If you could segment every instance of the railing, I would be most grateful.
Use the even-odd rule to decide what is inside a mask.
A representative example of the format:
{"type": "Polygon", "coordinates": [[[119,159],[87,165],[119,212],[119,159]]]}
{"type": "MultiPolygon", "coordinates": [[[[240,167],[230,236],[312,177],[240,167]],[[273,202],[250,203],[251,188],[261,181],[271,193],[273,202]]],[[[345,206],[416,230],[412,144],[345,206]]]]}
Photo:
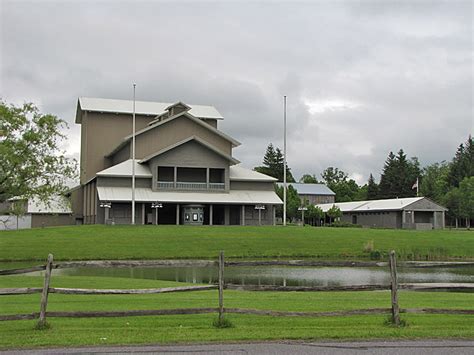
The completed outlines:
{"type": "Polygon", "coordinates": [[[207,184],[206,182],[176,182],[176,185],[174,182],[162,181],[158,181],[156,186],[160,189],[166,189],[189,190],[225,190],[225,183],[211,183],[207,184]]]}
{"type": "Polygon", "coordinates": [[[224,190],[225,188],[225,183],[209,183],[209,189],[212,190],[224,190]]]}
{"type": "Polygon", "coordinates": [[[157,187],[161,189],[170,189],[174,188],[174,182],[162,181],[158,181],[157,183],[157,187]]]}
{"type": "MultiPolygon", "coordinates": [[[[390,268],[391,281],[389,285],[322,286],[306,286],[236,285],[224,283],[224,266],[256,266],[263,265],[308,266],[385,267],[388,263],[378,262],[353,262],[347,261],[335,262],[295,260],[291,261],[233,261],[225,262],[223,252],[220,253],[218,261],[196,260],[110,261],[78,261],[53,264],[53,255],[49,255],[46,265],[35,266],[22,269],[0,270],[0,275],[13,275],[45,270],[44,284],[42,288],[6,288],[0,289],[0,295],[15,295],[41,293],[40,312],[36,313],[8,315],[0,315],[0,321],[35,319],[39,318],[38,326],[45,326],[47,317],[116,317],[162,315],[218,313],[221,322],[225,313],[259,315],[321,317],[378,314],[391,314],[392,323],[400,326],[400,313],[437,314],[461,314],[474,315],[474,309],[409,308],[401,310],[398,303],[398,289],[415,290],[427,290],[448,289],[456,291],[474,289],[474,283],[445,283],[399,284],[397,277],[397,265],[394,251],[391,251],[388,264],[390,268]],[[87,289],[50,287],[50,282],[53,269],[89,266],[107,268],[134,267],[180,267],[193,266],[198,267],[219,266],[218,284],[209,285],[148,289],[87,289]],[[224,289],[247,291],[310,291],[314,292],[329,291],[358,291],[391,290],[391,308],[384,308],[361,309],[342,311],[320,312],[296,312],[232,308],[224,308],[224,289]],[[194,308],[155,310],[101,311],[47,312],[48,298],[49,293],[72,294],[91,294],[100,295],[111,294],[157,294],[161,293],[202,291],[218,289],[218,308],[194,308]]],[[[440,263],[415,263],[406,263],[406,265],[425,267],[435,266],[440,263]]]]}

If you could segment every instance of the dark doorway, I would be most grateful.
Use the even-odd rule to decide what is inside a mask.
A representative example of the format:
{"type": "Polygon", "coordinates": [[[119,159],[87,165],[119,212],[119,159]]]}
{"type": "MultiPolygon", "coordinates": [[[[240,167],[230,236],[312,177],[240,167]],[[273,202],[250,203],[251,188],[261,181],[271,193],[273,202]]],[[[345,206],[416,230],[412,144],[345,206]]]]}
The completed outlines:
{"type": "Polygon", "coordinates": [[[167,204],[163,203],[163,207],[157,209],[158,211],[158,223],[159,225],[164,224],[176,224],[176,204],[167,204]]]}
{"type": "Polygon", "coordinates": [[[225,206],[223,205],[213,205],[213,225],[224,225],[225,223],[225,206]]]}
{"type": "Polygon", "coordinates": [[[357,224],[357,215],[352,215],[352,224],[357,224]]]}

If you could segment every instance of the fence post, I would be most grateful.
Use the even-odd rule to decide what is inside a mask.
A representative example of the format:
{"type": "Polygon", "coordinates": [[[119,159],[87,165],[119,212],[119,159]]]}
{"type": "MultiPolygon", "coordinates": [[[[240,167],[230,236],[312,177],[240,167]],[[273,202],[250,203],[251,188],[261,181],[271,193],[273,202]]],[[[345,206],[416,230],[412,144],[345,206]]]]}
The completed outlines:
{"type": "Polygon", "coordinates": [[[219,323],[222,323],[224,316],[223,292],[224,288],[224,253],[222,250],[219,255],[219,273],[218,277],[219,309],[219,323]]]}
{"type": "Polygon", "coordinates": [[[49,253],[48,257],[45,272],[44,284],[42,292],[40,308],[40,312],[38,324],[38,328],[43,328],[46,324],[46,313],[48,298],[50,283],[52,269],[53,263],[53,255],[49,253]]]}
{"type": "Polygon", "coordinates": [[[398,301],[398,282],[397,278],[396,259],[396,255],[394,250],[390,251],[389,265],[390,263],[391,285],[391,293],[392,315],[392,321],[396,326],[400,326],[400,311],[398,301]]]}

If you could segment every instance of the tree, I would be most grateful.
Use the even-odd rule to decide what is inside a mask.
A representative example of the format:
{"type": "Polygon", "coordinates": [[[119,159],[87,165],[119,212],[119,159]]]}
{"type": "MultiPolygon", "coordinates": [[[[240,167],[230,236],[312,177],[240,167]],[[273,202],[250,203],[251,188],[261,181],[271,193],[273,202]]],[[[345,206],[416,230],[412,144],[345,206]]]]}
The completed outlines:
{"type": "Polygon", "coordinates": [[[420,183],[419,190],[421,195],[429,198],[438,203],[443,203],[444,198],[446,194],[450,188],[448,181],[448,176],[450,169],[450,165],[443,161],[443,162],[430,165],[423,168],[422,177],[420,183]]]}
{"type": "Polygon", "coordinates": [[[404,152],[401,148],[396,156],[391,152],[390,152],[385,163],[381,177],[379,188],[379,197],[384,198],[411,197],[416,195],[416,191],[411,188],[420,175],[419,160],[415,157],[408,160],[404,152]]]}
{"type": "MultiPolygon", "coordinates": [[[[293,186],[289,185],[287,189],[287,199],[286,203],[287,211],[287,218],[292,219],[297,217],[298,213],[298,209],[301,205],[301,200],[298,195],[297,191],[293,186]]],[[[283,199],[283,195],[284,187],[282,186],[275,185],[275,191],[282,201],[283,199]]],[[[283,217],[283,207],[278,205],[276,212],[279,217],[283,217]]]]}
{"type": "Polygon", "coordinates": [[[360,188],[357,184],[353,179],[348,179],[348,174],[343,171],[333,167],[329,167],[325,169],[321,175],[325,183],[336,195],[336,202],[344,202],[353,201],[358,198],[360,188]]]}
{"type": "Polygon", "coordinates": [[[309,174],[305,174],[300,178],[299,182],[302,183],[309,184],[311,183],[318,184],[319,182],[317,178],[313,173],[313,175],[309,174]]]}
{"type": "Polygon", "coordinates": [[[307,206],[307,210],[305,215],[307,220],[309,224],[314,225],[316,224],[319,225],[321,220],[324,216],[324,213],[320,207],[311,204],[307,206]]]}
{"type": "Polygon", "coordinates": [[[0,100],[0,130],[3,134],[0,138],[0,202],[4,202],[13,197],[29,198],[35,196],[38,200],[48,204],[49,197],[66,192],[65,180],[77,178],[77,165],[75,160],[68,159],[59,147],[61,142],[65,137],[61,130],[67,127],[66,122],[53,115],[40,113],[39,109],[32,103],[26,103],[21,106],[9,105],[0,100]]]}
{"type": "Polygon", "coordinates": [[[460,216],[466,220],[466,226],[469,230],[470,226],[470,222],[474,217],[474,176],[470,177],[467,177],[462,180],[459,186],[460,201],[459,208],[460,216]]]}
{"type": "Polygon", "coordinates": [[[332,222],[333,221],[342,216],[342,213],[340,209],[335,205],[333,205],[326,213],[327,215],[330,219],[330,225],[332,222]]]}
{"type": "MultiPolygon", "coordinates": [[[[267,175],[274,177],[281,182],[284,180],[284,158],[283,154],[279,148],[274,148],[271,142],[267,148],[267,149],[263,159],[263,166],[255,167],[254,170],[267,175]]],[[[287,182],[295,182],[290,169],[287,164],[286,170],[287,178],[287,182]]]]}
{"type": "Polygon", "coordinates": [[[379,193],[379,188],[377,184],[374,179],[373,175],[371,174],[370,174],[367,185],[367,200],[374,200],[378,199],[379,193]]]}
{"type": "Polygon", "coordinates": [[[461,215],[461,203],[462,197],[461,193],[457,187],[453,188],[445,195],[444,200],[444,206],[448,209],[447,214],[450,218],[455,220],[455,227],[457,228],[459,224],[458,225],[458,220],[461,215]]]}
{"type": "Polygon", "coordinates": [[[448,177],[448,181],[451,186],[458,187],[460,183],[465,177],[469,177],[474,176],[474,141],[472,137],[473,136],[469,136],[465,144],[460,144],[451,163],[449,172],[448,177]]]}

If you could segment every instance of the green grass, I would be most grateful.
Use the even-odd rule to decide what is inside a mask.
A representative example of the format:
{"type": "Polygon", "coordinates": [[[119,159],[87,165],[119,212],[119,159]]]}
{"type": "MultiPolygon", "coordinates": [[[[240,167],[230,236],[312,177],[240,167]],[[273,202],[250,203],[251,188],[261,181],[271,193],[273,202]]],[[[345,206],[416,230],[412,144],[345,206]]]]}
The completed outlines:
{"type": "MultiPolygon", "coordinates": [[[[442,315],[422,315],[404,314],[403,318],[408,322],[408,327],[396,328],[385,325],[386,315],[312,318],[300,317],[280,317],[237,315],[226,315],[234,327],[220,329],[213,327],[216,314],[198,315],[83,319],[53,318],[47,319],[52,328],[44,330],[34,330],[35,321],[16,321],[0,322],[0,348],[95,345],[230,341],[255,341],[283,339],[332,339],[405,338],[474,338],[474,316],[442,315]]],[[[386,291],[374,292],[255,292],[225,291],[225,307],[231,307],[297,311],[326,311],[368,308],[390,308],[390,293],[386,291]]],[[[200,292],[151,295],[68,295],[50,294],[48,311],[75,311],[160,309],[195,307],[217,307],[217,290],[200,292]]],[[[422,307],[460,309],[474,309],[474,297],[473,293],[413,292],[400,292],[400,304],[402,308],[417,308],[422,307]]],[[[145,288],[174,286],[179,283],[150,280],[91,277],[78,277],[56,276],[52,278],[52,287],[102,288],[145,288]]],[[[0,297],[0,314],[9,314],[37,312],[39,308],[40,294],[0,297]]],[[[0,278],[0,287],[41,287],[43,279],[37,276],[5,276],[0,278]]]]}
{"type": "Polygon", "coordinates": [[[447,230],[425,231],[350,228],[274,227],[174,226],[116,226],[88,225],[0,232],[0,261],[44,261],[48,253],[53,253],[56,260],[128,259],[195,258],[215,258],[220,250],[224,250],[227,258],[294,258],[309,257],[329,259],[369,259],[371,254],[363,251],[368,241],[374,241],[374,252],[372,257],[379,255],[385,260],[388,250],[395,249],[402,259],[423,260],[474,259],[474,232],[447,230]]]}

